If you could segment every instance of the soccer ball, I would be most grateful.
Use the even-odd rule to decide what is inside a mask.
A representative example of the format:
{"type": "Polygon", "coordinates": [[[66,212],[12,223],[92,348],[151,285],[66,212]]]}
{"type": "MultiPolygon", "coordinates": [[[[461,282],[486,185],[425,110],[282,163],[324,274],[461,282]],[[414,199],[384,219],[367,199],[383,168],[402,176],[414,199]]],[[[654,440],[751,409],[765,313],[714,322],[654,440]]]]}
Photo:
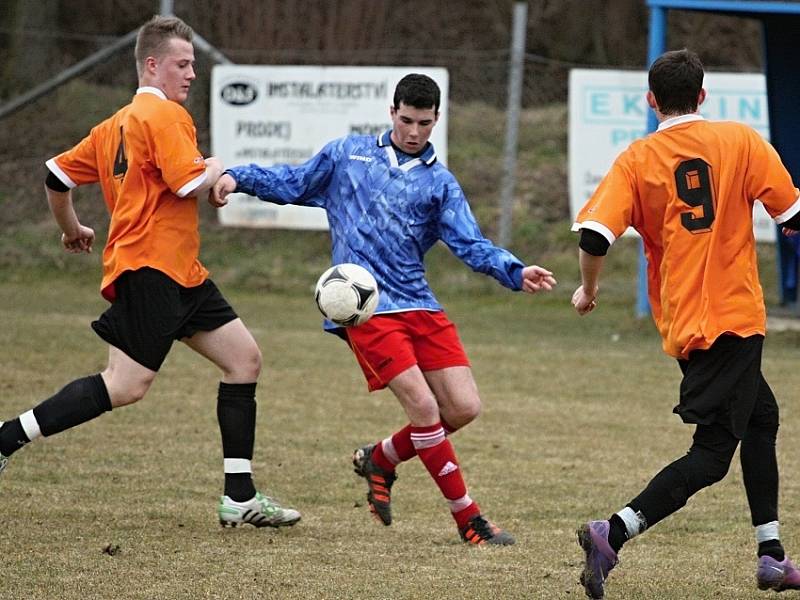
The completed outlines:
{"type": "Polygon", "coordinates": [[[367,270],[359,265],[348,263],[342,263],[331,267],[322,274],[317,282],[315,292],[315,300],[318,308],[325,318],[339,325],[347,327],[363,324],[372,316],[378,304],[379,298],[379,292],[377,284],[372,274],[367,270]]]}

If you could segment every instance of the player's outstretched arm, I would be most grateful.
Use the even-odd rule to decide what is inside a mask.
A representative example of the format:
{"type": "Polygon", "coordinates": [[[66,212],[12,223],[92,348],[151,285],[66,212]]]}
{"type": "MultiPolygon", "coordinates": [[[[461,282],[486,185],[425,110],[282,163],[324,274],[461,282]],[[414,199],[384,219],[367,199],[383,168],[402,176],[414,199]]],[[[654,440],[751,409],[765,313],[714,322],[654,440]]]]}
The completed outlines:
{"type": "Polygon", "coordinates": [[[91,228],[81,225],[75,212],[70,191],[60,192],[45,186],[49,207],[55,219],[62,231],[61,242],[67,252],[72,253],[91,252],[95,234],[91,228]]]}
{"type": "Polygon", "coordinates": [[[551,291],[557,283],[552,272],[537,265],[526,266],[522,271],[522,291],[529,293],[535,293],[539,291],[551,291]]]}

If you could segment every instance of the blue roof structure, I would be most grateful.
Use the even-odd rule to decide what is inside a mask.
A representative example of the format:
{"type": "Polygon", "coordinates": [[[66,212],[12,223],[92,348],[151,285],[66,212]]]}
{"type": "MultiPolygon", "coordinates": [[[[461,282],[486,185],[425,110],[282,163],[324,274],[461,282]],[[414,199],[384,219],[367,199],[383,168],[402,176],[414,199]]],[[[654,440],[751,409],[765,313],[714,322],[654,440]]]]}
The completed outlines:
{"type": "Polygon", "coordinates": [[[751,16],[756,17],[767,14],[800,14],[800,4],[796,2],[761,0],[648,0],[648,4],[651,8],[655,7],[665,9],[690,10],[723,13],[750,13],[742,16],[751,16]]]}

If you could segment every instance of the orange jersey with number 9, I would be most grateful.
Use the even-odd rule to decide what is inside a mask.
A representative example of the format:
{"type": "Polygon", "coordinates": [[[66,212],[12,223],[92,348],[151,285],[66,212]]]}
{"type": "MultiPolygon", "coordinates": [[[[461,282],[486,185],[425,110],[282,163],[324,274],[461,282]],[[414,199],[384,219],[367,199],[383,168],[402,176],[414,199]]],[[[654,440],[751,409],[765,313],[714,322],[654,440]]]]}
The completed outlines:
{"type": "Polygon", "coordinates": [[[634,143],[619,156],[577,218],[573,229],[589,228],[603,234],[611,244],[631,225],[643,238],[648,265],[648,293],[655,322],[663,339],[664,352],[685,359],[693,349],[708,349],[723,332],[745,337],[765,333],[766,313],[758,274],[752,218],[754,200],[759,199],[779,225],[800,211],[798,192],[774,148],[750,127],[736,122],[710,122],[695,114],[666,120],[658,131],[634,143]]]}
{"type": "Polygon", "coordinates": [[[68,188],[99,181],[111,217],[107,242],[103,252],[103,278],[101,286],[102,295],[111,301],[115,298],[113,282],[124,271],[150,267],[161,271],[184,287],[193,287],[202,283],[209,274],[199,261],[199,237],[197,199],[188,195],[205,180],[205,162],[197,146],[195,127],[189,113],[180,105],[166,99],[160,91],[153,88],[142,88],[134,97],[132,102],[92,129],[89,135],[73,148],[46,162],[48,167],[68,188]]]}

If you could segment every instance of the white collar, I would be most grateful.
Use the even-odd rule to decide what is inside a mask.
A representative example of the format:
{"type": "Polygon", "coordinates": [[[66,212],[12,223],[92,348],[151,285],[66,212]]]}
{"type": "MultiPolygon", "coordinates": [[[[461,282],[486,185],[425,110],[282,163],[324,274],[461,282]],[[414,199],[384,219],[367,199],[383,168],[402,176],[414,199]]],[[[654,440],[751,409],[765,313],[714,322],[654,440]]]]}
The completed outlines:
{"type": "Polygon", "coordinates": [[[144,93],[150,93],[155,95],[167,101],[167,97],[161,89],[151,86],[143,86],[138,88],[136,92],[137,94],[144,93]]]}
{"type": "Polygon", "coordinates": [[[674,126],[689,122],[705,120],[703,116],[695,113],[691,113],[666,119],[659,124],[657,131],[661,131],[674,126]]]}

